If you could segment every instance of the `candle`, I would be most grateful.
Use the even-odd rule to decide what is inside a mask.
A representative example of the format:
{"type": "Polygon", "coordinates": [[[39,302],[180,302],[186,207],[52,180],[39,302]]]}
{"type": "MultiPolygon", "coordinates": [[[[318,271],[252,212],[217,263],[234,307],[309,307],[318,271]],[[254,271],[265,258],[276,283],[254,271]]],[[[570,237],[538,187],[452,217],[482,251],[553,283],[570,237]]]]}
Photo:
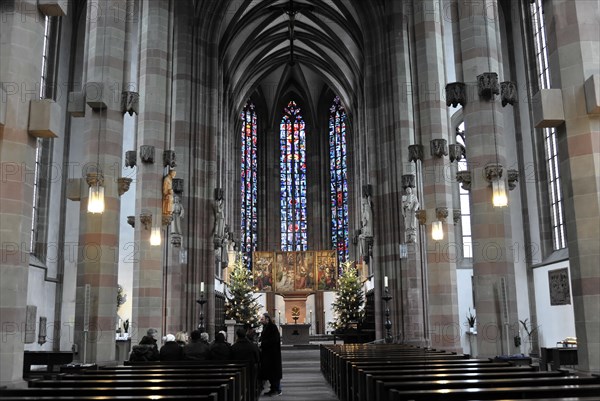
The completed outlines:
{"type": "Polygon", "coordinates": [[[201,282],[200,289],[200,290],[203,294],[204,290],[204,282],[201,282]]]}
{"type": "Polygon", "coordinates": [[[386,287],[387,289],[388,285],[388,276],[384,276],[384,287],[386,287]]]}

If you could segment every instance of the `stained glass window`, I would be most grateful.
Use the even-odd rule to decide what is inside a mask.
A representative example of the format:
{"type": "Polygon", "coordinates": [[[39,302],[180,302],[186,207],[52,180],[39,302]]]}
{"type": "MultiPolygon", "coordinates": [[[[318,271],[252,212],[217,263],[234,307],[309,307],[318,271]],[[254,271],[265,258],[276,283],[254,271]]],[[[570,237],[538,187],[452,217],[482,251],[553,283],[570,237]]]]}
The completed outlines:
{"type": "Polygon", "coordinates": [[[330,186],[331,226],[332,245],[337,252],[339,265],[347,260],[349,251],[348,250],[349,235],[348,230],[348,199],[347,176],[346,153],[346,114],[338,96],[336,96],[330,109],[329,126],[330,177],[330,186]]]}
{"type": "MultiPolygon", "coordinates": [[[[464,258],[472,258],[473,254],[472,243],[471,222],[470,203],[470,192],[466,190],[460,184],[459,189],[462,233],[463,255],[464,258]]],[[[465,125],[462,121],[456,129],[456,143],[466,147],[465,138],[465,125]]],[[[467,160],[465,156],[458,163],[458,171],[467,171],[468,169],[467,160]]]]}
{"type": "Polygon", "coordinates": [[[257,224],[257,152],[256,148],[257,140],[257,118],[254,105],[248,101],[241,114],[242,125],[241,140],[241,242],[240,250],[243,254],[249,268],[251,268],[251,257],[252,253],[256,248],[257,224]]]}
{"type": "Polygon", "coordinates": [[[304,251],[307,247],[306,186],[306,150],[305,123],[295,102],[291,101],[285,109],[280,125],[280,176],[281,196],[280,200],[281,216],[281,251],[304,251]]]}

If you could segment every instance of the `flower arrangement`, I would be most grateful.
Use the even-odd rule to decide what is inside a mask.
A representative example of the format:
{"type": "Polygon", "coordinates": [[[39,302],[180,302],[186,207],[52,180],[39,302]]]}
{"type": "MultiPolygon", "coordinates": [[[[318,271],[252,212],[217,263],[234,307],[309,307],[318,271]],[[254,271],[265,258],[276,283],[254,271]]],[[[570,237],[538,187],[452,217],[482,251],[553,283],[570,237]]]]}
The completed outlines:
{"type": "Polygon", "coordinates": [[[470,328],[471,328],[475,327],[476,319],[475,315],[473,315],[470,308],[467,316],[467,322],[470,328]]]}

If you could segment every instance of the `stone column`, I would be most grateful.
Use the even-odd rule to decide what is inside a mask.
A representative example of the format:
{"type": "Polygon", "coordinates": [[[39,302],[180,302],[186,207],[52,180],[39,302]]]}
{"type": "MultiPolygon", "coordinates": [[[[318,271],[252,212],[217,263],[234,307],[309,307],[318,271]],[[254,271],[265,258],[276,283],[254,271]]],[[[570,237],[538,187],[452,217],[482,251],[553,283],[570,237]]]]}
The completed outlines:
{"type": "Polygon", "coordinates": [[[162,227],[162,182],[164,175],[162,156],[165,149],[170,107],[170,66],[171,22],[169,14],[169,1],[144,1],[140,6],[140,30],[139,89],[140,95],[137,140],[138,147],[149,146],[154,148],[154,162],[145,160],[139,147],[140,159],[138,165],[136,195],[136,214],[138,215],[135,228],[135,240],[138,245],[139,254],[134,263],[132,324],[135,329],[132,333],[132,341],[137,343],[149,328],[156,328],[163,336],[163,250],[167,246],[165,231],[162,227]],[[151,215],[150,227],[161,227],[161,246],[150,246],[151,229],[137,223],[140,219],[140,213],[147,213],[151,215]]]}
{"type": "Polygon", "coordinates": [[[422,165],[423,199],[420,199],[421,209],[425,209],[427,213],[426,244],[428,295],[429,338],[431,347],[453,350],[460,349],[460,331],[456,323],[458,319],[458,303],[456,281],[456,271],[455,240],[453,222],[451,216],[443,221],[443,239],[435,242],[431,237],[431,223],[438,220],[438,216],[443,209],[452,210],[452,183],[445,177],[449,162],[447,157],[448,129],[448,114],[442,91],[446,80],[445,66],[442,57],[444,53],[442,8],[441,0],[415,0],[413,4],[415,33],[414,44],[416,51],[416,66],[418,82],[418,102],[420,113],[421,142],[424,147],[424,159],[422,165]],[[430,141],[436,141],[434,146],[430,141]]]}
{"type": "Polygon", "coordinates": [[[518,326],[515,279],[513,256],[509,249],[511,242],[510,202],[508,207],[499,208],[492,206],[492,189],[485,176],[485,166],[491,163],[501,163],[505,179],[507,166],[502,114],[498,96],[480,96],[477,84],[479,75],[488,72],[498,73],[498,82],[503,81],[499,36],[498,4],[496,0],[460,0],[458,4],[460,20],[452,22],[460,24],[460,44],[463,78],[467,86],[467,104],[463,107],[469,168],[472,177],[470,202],[473,246],[473,266],[475,301],[477,320],[477,339],[479,355],[483,357],[515,353],[512,330],[518,326]]]}
{"type": "Polygon", "coordinates": [[[600,69],[597,56],[600,51],[600,29],[598,23],[599,6],[597,1],[589,0],[577,1],[556,0],[544,2],[546,28],[548,32],[548,49],[550,65],[551,88],[562,88],[565,124],[558,127],[558,142],[561,178],[563,187],[566,225],[578,351],[579,370],[600,373],[600,318],[598,313],[600,305],[600,271],[598,267],[600,235],[600,185],[598,179],[600,168],[600,125],[598,101],[598,90],[600,69]],[[584,91],[594,84],[596,88],[595,98],[584,91]]]}
{"type": "MultiPolygon", "coordinates": [[[[415,112],[414,108],[415,92],[411,64],[411,40],[408,27],[412,25],[413,13],[409,3],[392,2],[393,12],[392,18],[393,24],[392,47],[392,68],[394,80],[395,96],[400,112],[396,118],[402,134],[397,136],[399,144],[402,163],[402,175],[411,174],[415,177],[413,191],[422,200],[420,168],[420,162],[413,163],[408,158],[408,146],[415,144],[415,112]]],[[[400,260],[400,268],[392,271],[390,275],[390,285],[395,286],[394,291],[397,295],[391,302],[398,306],[392,309],[392,320],[397,327],[402,342],[419,346],[426,346],[425,333],[424,310],[425,292],[423,277],[423,261],[421,255],[421,248],[424,244],[417,229],[417,239],[415,243],[407,244],[408,254],[407,258],[400,260]]],[[[405,234],[404,219],[400,208],[398,229],[399,243],[392,245],[392,253],[400,254],[399,244],[405,244],[405,234]]],[[[398,207],[402,207],[403,184],[398,185],[398,207]]]]}
{"type": "Polygon", "coordinates": [[[93,103],[95,108],[86,107],[85,128],[86,145],[84,158],[86,162],[82,174],[84,180],[99,172],[104,177],[105,207],[103,214],[88,214],[88,192],[84,191],[80,204],[79,245],[80,252],[78,260],[75,317],[75,343],[79,345],[79,358],[82,363],[115,361],[116,294],[117,290],[120,204],[117,179],[121,172],[123,119],[121,111],[121,84],[123,80],[123,70],[126,6],[119,1],[90,1],[87,5],[87,68],[86,97],[89,105],[93,103]]]}
{"type": "Polygon", "coordinates": [[[41,72],[41,57],[43,44],[44,20],[38,12],[35,0],[9,2],[0,6],[0,34],[2,38],[0,45],[0,81],[2,85],[0,107],[6,107],[5,125],[0,125],[0,247],[0,270],[1,274],[0,287],[1,297],[0,312],[0,386],[21,382],[23,359],[26,303],[27,299],[29,248],[31,232],[32,205],[36,139],[28,134],[29,100],[39,99],[39,83],[41,72]]]}

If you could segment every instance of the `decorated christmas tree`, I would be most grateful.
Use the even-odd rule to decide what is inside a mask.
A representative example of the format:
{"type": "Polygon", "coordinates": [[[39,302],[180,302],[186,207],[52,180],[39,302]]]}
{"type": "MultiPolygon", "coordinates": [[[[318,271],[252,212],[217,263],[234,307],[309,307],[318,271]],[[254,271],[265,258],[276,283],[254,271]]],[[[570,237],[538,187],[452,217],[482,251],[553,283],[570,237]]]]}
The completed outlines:
{"type": "Polygon", "coordinates": [[[246,266],[244,262],[244,258],[238,257],[230,274],[226,307],[226,318],[235,320],[240,324],[249,323],[254,326],[258,325],[259,316],[259,312],[261,305],[256,301],[258,297],[254,296],[252,284],[252,273],[246,266]]]}
{"type": "Polygon", "coordinates": [[[330,326],[339,332],[348,328],[351,323],[359,323],[364,318],[364,312],[363,308],[364,300],[363,286],[361,280],[358,270],[351,260],[342,264],[342,272],[338,280],[337,296],[335,302],[332,304],[336,317],[335,321],[330,323],[330,326]]]}

